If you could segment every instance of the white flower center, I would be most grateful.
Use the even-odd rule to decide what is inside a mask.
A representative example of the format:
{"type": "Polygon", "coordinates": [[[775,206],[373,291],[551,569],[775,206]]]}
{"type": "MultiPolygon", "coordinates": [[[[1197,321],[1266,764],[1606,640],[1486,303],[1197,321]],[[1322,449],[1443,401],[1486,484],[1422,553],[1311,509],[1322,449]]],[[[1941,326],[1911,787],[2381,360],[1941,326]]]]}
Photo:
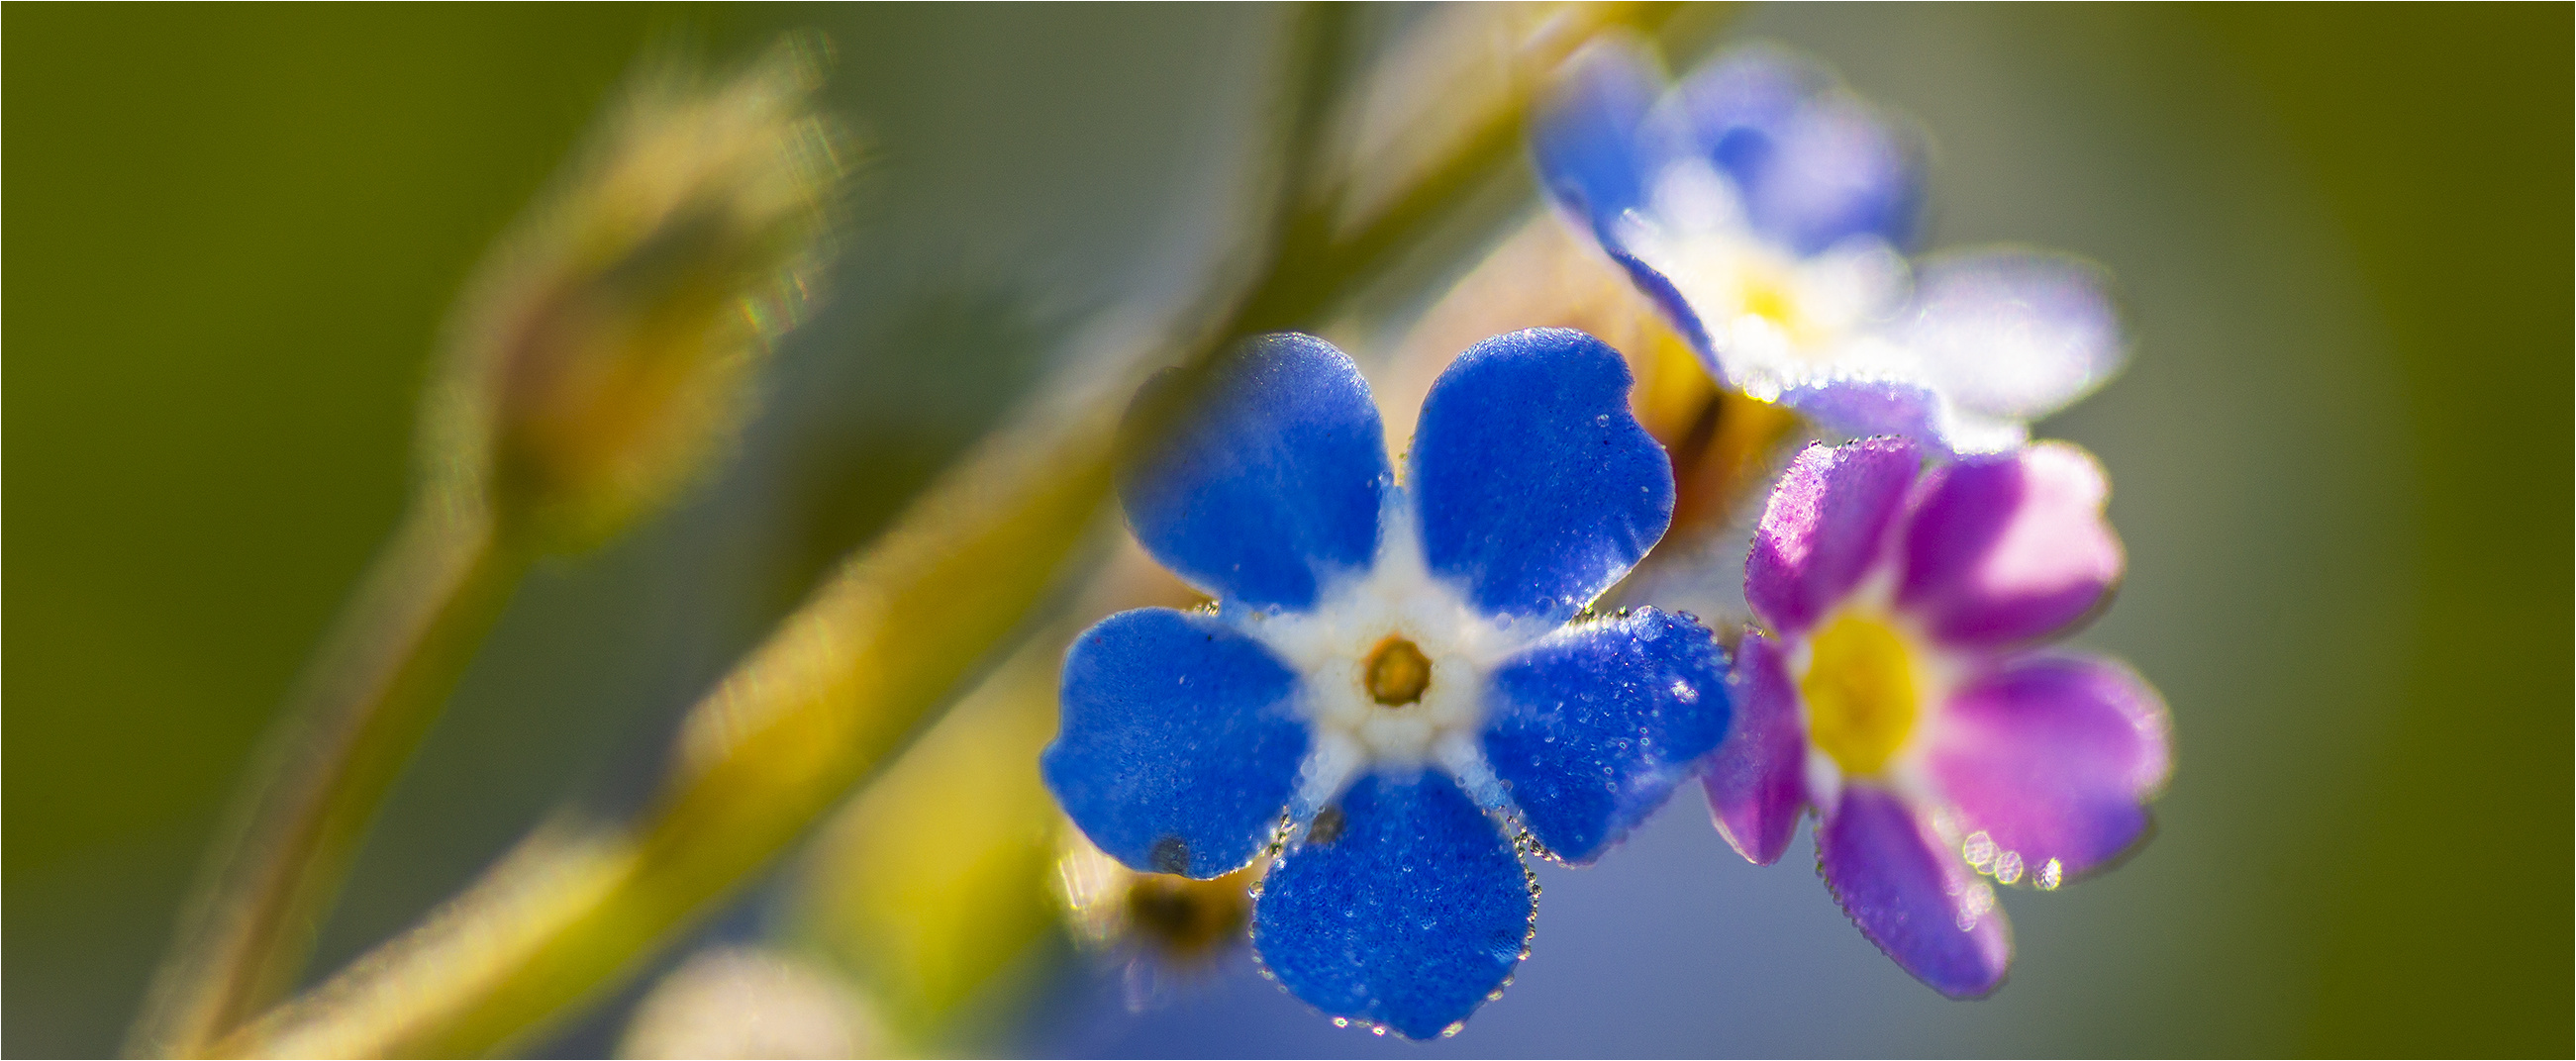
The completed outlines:
{"type": "Polygon", "coordinates": [[[1325,582],[1315,608],[1305,612],[1245,613],[1237,624],[1303,676],[1300,709],[1311,729],[1312,747],[1301,771],[1295,813],[1302,817],[1325,805],[1353,779],[1370,768],[1437,766],[1451,773],[1480,803],[1497,803],[1500,794],[1476,738],[1485,717],[1485,683],[1493,666],[1550,631],[1544,622],[1489,616],[1470,603],[1462,590],[1430,574],[1409,507],[1400,491],[1389,496],[1378,555],[1370,570],[1325,582]]]}
{"type": "Polygon", "coordinates": [[[1705,161],[1693,159],[1668,166],[1655,182],[1649,210],[1620,219],[1621,237],[1632,252],[1671,281],[1702,322],[1731,381],[1756,398],[1775,401],[1784,390],[1822,378],[1881,377],[1912,378],[1921,371],[1913,353],[1876,335],[1873,328],[1902,306],[1908,282],[1904,259],[1882,240],[1858,235],[1811,257],[1799,258],[1750,229],[1734,186],[1705,161]]]}

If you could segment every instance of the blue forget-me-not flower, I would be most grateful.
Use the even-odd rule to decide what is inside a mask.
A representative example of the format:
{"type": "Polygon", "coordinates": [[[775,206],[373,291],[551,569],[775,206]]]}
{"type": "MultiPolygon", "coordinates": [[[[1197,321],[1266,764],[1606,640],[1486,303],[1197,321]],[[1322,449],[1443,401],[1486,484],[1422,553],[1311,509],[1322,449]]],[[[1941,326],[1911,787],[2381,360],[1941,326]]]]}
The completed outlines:
{"type": "Polygon", "coordinates": [[[1770,47],[1752,46],[1721,55],[1670,88],[1656,61],[1633,41],[1603,41],[1571,64],[1531,130],[1535,157],[1552,197],[1651,296],[1720,382],[1795,410],[1828,431],[1854,437],[1902,433],[1962,453],[2008,450],[2027,439],[2026,423],[2087,395],[2117,370],[2125,356],[2121,328],[2098,271],[2069,257],[2018,249],[1983,249],[1908,261],[1923,193],[1923,153],[1916,139],[1813,64],[1770,47]]]}
{"type": "Polygon", "coordinates": [[[1583,332],[1548,328],[1496,336],[1460,355],[1430,390],[1399,481],[1370,389],[1351,360],[1323,340],[1292,333],[1255,338],[1199,378],[1171,373],[1147,388],[1130,411],[1118,493],[1135,536],[1161,563],[1217,599],[1211,610],[1138,609],[1106,618],[1075,641],[1063,670],[1061,731],[1042,757],[1043,776],[1068,814],[1101,849],[1131,867],[1209,879],[1277,851],[1254,905],[1253,941],[1267,971],[1295,995],[1336,1018],[1423,1039],[1452,1029],[1506,984],[1531,939],[1536,893],[1523,851],[1587,864],[1651,812],[1723,737],[1729,716],[1723,651],[1692,617],[1649,609],[1573,622],[1663,536],[1674,504],[1669,462],[1628,411],[1630,376],[1618,353],[1583,332]]]}

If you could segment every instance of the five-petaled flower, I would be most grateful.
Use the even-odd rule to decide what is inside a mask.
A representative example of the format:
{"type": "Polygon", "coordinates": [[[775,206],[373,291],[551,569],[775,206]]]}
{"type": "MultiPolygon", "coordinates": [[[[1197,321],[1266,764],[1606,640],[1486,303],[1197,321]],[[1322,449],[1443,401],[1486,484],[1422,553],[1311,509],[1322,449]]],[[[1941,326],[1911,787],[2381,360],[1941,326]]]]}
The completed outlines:
{"type": "Polygon", "coordinates": [[[1720,56],[1672,88],[1640,45],[1616,40],[1598,43],[1571,65],[1531,131],[1535,156],[1551,194],[1661,308],[1719,380],[1849,437],[1902,433],[1960,453],[2004,451],[2027,440],[2026,423],[2086,395],[2116,371],[2124,356],[2121,329],[2097,271],[2070,258],[2025,250],[1987,249],[1906,262],[1921,197],[1922,152],[1910,137],[1811,63],[1759,45],[1720,56]]]}
{"type": "Polygon", "coordinates": [[[1745,858],[1766,865],[1782,855],[1803,808],[1817,808],[1818,870],[1857,927],[1910,973],[1949,996],[1978,996],[1999,986],[2010,960],[2009,932],[1987,879],[2048,889],[2109,863],[2146,835],[2147,807],[2170,772],[2167,713],[2156,692],[2125,666],[2099,657],[2034,648],[2080,622],[2106,599],[2123,570],[2123,551],[2102,513],[2108,484],[2089,454],[2060,442],[1926,468],[1914,442],[1888,437],[1801,452],[1771,495],[1748,558],[1745,594],[1764,631],[1747,632],[1735,658],[1736,725],[1703,779],[1720,831],[1745,858]]]}
{"type": "Polygon", "coordinates": [[[1427,396],[1400,484],[1386,455],[1379,412],[1354,363],[1324,341],[1295,333],[1254,339],[1203,376],[1166,375],[1131,409],[1119,494],[1133,532],[1160,562],[1218,599],[1213,611],[1134,610],[1107,618],[1079,637],[1064,664],[1061,732],[1042,757],[1043,775],[1065,810],[1099,848],[1133,868],[1211,878],[1279,848],[1255,903],[1253,939],[1267,971],[1298,997],[1338,1018],[1421,1039],[1452,1029],[1506,983],[1529,943],[1536,902],[1515,825],[1546,855],[1589,863],[1656,807],[1723,737],[1729,712],[1723,652],[1691,617],[1648,610],[1571,622],[1662,537],[1674,498],[1668,461],[1628,412],[1629,375],[1618,353],[1580,331],[1530,330],[1488,339],[1456,359],[1427,396]]]}

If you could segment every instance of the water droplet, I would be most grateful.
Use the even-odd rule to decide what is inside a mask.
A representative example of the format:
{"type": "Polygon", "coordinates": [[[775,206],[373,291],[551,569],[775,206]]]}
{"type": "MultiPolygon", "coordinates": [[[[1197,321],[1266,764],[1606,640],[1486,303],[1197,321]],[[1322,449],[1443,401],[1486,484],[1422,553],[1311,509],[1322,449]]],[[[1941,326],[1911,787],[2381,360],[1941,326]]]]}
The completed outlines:
{"type": "Polygon", "coordinates": [[[2025,868],[2022,857],[2016,852],[2006,850],[1996,857],[1993,873],[1997,880],[2007,885],[2015,883],[2022,877],[2025,868]]]}
{"type": "Polygon", "coordinates": [[[1440,1034],[1443,1038],[1453,1037],[1463,1030],[1464,1021],[1460,1020],[1452,1023],[1443,1028],[1440,1034]]]}
{"type": "Polygon", "coordinates": [[[1337,1017],[1332,1018],[1333,1025],[1337,1028],[1347,1028],[1350,1024],[1350,1020],[1345,1017],[1337,1017]]]}
{"type": "Polygon", "coordinates": [[[1996,846],[1987,832],[1979,831],[1967,835],[1963,843],[1962,853],[1968,863],[1983,873],[1995,859],[1997,851],[1996,846]]]}
{"type": "Polygon", "coordinates": [[[1370,1033],[1375,1036],[1382,1037],[1386,1034],[1387,1029],[1383,1026],[1371,1024],[1369,1028],[1370,1033]]]}
{"type": "Polygon", "coordinates": [[[1699,698],[1697,690],[1686,681],[1677,679],[1670,685],[1670,692],[1677,699],[1684,703],[1696,703],[1699,698]]]}
{"type": "Polygon", "coordinates": [[[1973,930],[1983,915],[1992,910],[1995,904],[1995,896],[1990,886],[1980,881],[1961,896],[1961,905],[1956,919],[1957,927],[1964,932],[1973,930]]]}
{"type": "Polygon", "coordinates": [[[2060,859],[2050,858],[2043,863],[2035,876],[2034,883],[2040,890],[2047,891],[2056,890],[2063,882],[2064,871],[2060,859]]]}
{"type": "Polygon", "coordinates": [[[1601,425],[1605,425],[1609,423],[1609,418],[1608,414],[1601,414],[1596,416],[1596,424],[1601,425]]]}

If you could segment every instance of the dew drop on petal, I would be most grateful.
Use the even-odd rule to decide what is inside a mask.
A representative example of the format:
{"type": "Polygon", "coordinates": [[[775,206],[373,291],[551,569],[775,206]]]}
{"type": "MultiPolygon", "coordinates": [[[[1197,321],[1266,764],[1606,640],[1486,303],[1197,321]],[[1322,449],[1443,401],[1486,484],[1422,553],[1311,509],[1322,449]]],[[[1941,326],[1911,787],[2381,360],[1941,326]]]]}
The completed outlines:
{"type": "Polygon", "coordinates": [[[1980,880],[1961,896],[1961,903],[1956,920],[1957,927],[1963,932],[1973,931],[1984,914],[1992,910],[1995,904],[1995,897],[1992,889],[1980,880]]]}
{"type": "Polygon", "coordinates": [[[2007,885],[2015,883],[2022,877],[2025,868],[2022,857],[2016,852],[2004,851],[1996,857],[1993,872],[1997,880],[2007,885]]]}
{"type": "Polygon", "coordinates": [[[1443,1039],[1453,1037],[1463,1030],[1464,1020],[1453,1022],[1443,1028],[1440,1034],[1443,1039]]]}
{"type": "Polygon", "coordinates": [[[1332,1024],[1337,1028],[1347,1028],[1350,1024],[1350,1020],[1345,1017],[1337,1017],[1332,1018],[1332,1024]]]}
{"type": "Polygon", "coordinates": [[[1697,690],[1685,680],[1675,679],[1670,688],[1671,695],[1683,703],[1696,703],[1699,698],[1697,690]]]}
{"type": "Polygon", "coordinates": [[[2060,859],[2052,858],[2045,861],[2035,875],[2034,882],[2039,889],[2045,891],[2056,890],[2063,882],[2064,871],[2060,859]]]}
{"type": "Polygon", "coordinates": [[[1981,872],[1985,872],[1996,857],[1996,846],[1987,832],[1978,831],[1970,834],[1964,840],[1962,852],[1967,862],[1981,872]]]}

